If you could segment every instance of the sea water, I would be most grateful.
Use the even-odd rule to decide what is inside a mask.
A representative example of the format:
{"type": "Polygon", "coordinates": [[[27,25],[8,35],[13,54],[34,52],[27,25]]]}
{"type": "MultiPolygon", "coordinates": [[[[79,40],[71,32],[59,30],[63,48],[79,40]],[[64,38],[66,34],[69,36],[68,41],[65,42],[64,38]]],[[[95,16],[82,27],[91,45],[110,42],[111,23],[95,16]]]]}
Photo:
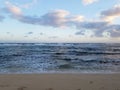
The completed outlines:
{"type": "Polygon", "coordinates": [[[120,44],[118,43],[0,43],[0,73],[4,74],[5,73],[49,73],[120,73],[120,44]]]}

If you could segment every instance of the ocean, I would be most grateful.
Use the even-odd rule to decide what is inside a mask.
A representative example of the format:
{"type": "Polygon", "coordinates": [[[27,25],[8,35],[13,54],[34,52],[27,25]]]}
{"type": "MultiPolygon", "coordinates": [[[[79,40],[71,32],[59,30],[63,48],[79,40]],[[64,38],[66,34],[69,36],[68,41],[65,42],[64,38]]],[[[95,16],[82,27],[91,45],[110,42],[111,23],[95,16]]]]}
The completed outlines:
{"type": "Polygon", "coordinates": [[[120,73],[120,43],[0,43],[0,74],[16,74],[37,73],[120,73]]]}

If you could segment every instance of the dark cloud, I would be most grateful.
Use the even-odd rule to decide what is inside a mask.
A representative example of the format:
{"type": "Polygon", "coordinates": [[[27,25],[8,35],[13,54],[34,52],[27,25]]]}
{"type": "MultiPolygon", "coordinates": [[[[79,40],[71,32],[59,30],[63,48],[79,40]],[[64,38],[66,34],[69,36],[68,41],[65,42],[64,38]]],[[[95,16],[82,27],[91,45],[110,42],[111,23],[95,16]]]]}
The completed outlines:
{"type": "Polygon", "coordinates": [[[93,22],[95,21],[91,22],[88,22],[84,21],[86,22],[81,22],[75,25],[78,25],[76,27],[79,29],[83,28],[88,29],[94,29],[94,30],[102,28],[108,25],[108,22],[93,22]]]}
{"type": "Polygon", "coordinates": [[[32,32],[28,32],[29,33],[26,33],[30,35],[34,33],[32,32]]]}
{"type": "Polygon", "coordinates": [[[12,34],[10,32],[6,32],[8,34],[12,34]]]}
{"type": "Polygon", "coordinates": [[[83,21],[85,22],[81,22],[77,24],[76,23],[76,28],[80,30],[81,31],[79,31],[74,34],[79,35],[86,35],[84,34],[89,33],[85,31],[90,31],[94,33],[94,36],[101,37],[103,33],[105,30],[104,28],[108,26],[109,23],[108,22],[104,22],[96,21],[97,22],[93,21],[91,22],[83,21]]]}
{"type": "Polygon", "coordinates": [[[111,37],[120,37],[120,25],[109,25],[109,26],[105,28],[105,31],[109,33],[111,37]]]}
{"type": "Polygon", "coordinates": [[[43,35],[45,34],[41,32],[41,33],[38,34],[43,35]]]}
{"type": "Polygon", "coordinates": [[[19,20],[21,22],[29,24],[36,24],[36,25],[40,23],[41,19],[40,21],[40,18],[27,16],[20,16],[15,19],[19,20]]]}
{"type": "MultiPolygon", "coordinates": [[[[99,37],[103,37],[104,36],[103,33],[105,32],[109,33],[111,37],[120,37],[120,25],[116,25],[110,24],[106,22],[98,22],[94,23],[96,22],[92,23],[94,22],[88,22],[90,23],[85,24],[87,23],[83,23],[79,24],[78,28],[81,29],[86,29],[94,32],[94,36],[99,37]]],[[[86,30],[82,30],[74,34],[79,35],[83,35],[86,33],[84,31],[86,30]]]]}
{"type": "Polygon", "coordinates": [[[106,16],[113,16],[120,15],[120,5],[117,5],[112,8],[101,12],[101,15],[106,16]]]}
{"type": "Polygon", "coordinates": [[[101,12],[101,16],[104,20],[108,21],[112,21],[117,18],[120,17],[120,5],[115,5],[115,6],[109,9],[105,10],[101,12]]]}
{"type": "Polygon", "coordinates": [[[85,35],[85,32],[83,31],[78,31],[80,32],[76,32],[75,35],[85,35]]]}
{"type": "Polygon", "coordinates": [[[54,10],[56,11],[48,12],[48,13],[44,15],[39,17],[33,16],[27,16],[21,15],[16,17],[18,18],[14,18],[20,21],[21,22],[27,23],[27,24],[42,25],[47,26],[60,27],[64,26],[66,21],[67,21],[65,17],[66,17],[67,13],[67,11],[61,10],[54,10]]]}

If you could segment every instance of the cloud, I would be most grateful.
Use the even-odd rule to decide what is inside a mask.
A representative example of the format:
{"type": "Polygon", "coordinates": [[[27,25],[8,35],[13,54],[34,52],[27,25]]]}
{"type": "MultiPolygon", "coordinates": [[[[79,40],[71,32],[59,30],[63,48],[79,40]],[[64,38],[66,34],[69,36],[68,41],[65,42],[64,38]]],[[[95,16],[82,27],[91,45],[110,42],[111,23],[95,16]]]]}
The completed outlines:
{"type": "Polygon", "coordinates": [[[46,14],[42,16],[41,17],[41,24],[49,26],[50,24],[50,26],[59,27],[63,27],[67,21],[67,17],[66,19],[67,15],[69,15],[69,12],[64,10],[55,10],[50,12],[49,12],[46,14]],[[52,23],[51,24],[51,22],[52,22],[52,23]]]}
{"type": "Polygon", "coordinates": [[[26,33],[30,35],[34,33],[32,32],[28,32],[29,33],[26,33]]]}
{"type": "Polygon", "coordinates": [[[29,36],[25,35],[24,37],[27,38],[29,36]]]}
{"type": "Polygon", "coordinates": [[[83,4],[86,5],[92,4],[98,1],[99,0],[82,0],[83,4]]]}
{"type": "Polygon", "coordinates": [[[93,32],[95,37],[104,37],[104,33],[106,33],[109,35],[107,36],[114,37],[120,37],[120,24],[114,24],[110,22],[112,22],[117,18],[119,18],[120,16],[120,5],[116,5],[112,8],[107,10],[102,11],[100,14],[100,19],[99,19],[96,21],[92,20],[94,21],[88,21],[88,20],[78,23],[74,24],[76,25],[76,27],[79,31],[74,34],[77,35],[85,35],[87,33],[86,30],[88,31],[92,31],[93,32]],[[101,18],[102,16],[102,20],[101,18]]]}
{"type": "Polygon", "coordinates": [[[116,5],[110,9],[102,11],[101,14],[102,19],[103,17],[103,20],[112,22],[114,20],[119,17],[120,17],[120,5],[116,5]]]}
{"type": "Polygon", "coordinates": [[[109,33],[111,37],[120,37],[120,25],[110,25],[104,29],[109,33]]]}
{"type": "Polygon", "coordinates": [[[75,35],[85,35],[85,31],[83,30],[80,31],[75,33],[75,35]]]}
{"type": "MultiPolygon", "coordinates": [[[[15,5],[21,8],[23,8],[27,9],[31,7],[36,4],[39,0],[29,0],[29,3],[27,0],[26,3],[22,4],[21,2],[21,4],[16,1],[11,1],[13,0],[9,1],[11,0],[5,0],[6,2],[4,3],[10,3],[11,2],[15,5]]],[[[24,2],[23,0],[22,2],[24,2]]]]}
{"type": "MultiPolygon", "coordinates": [[[[103,37],[105,32],[109,34],[111,38],[112,37],[120,37],[120,27],[119,23],[117,26],[115,23],[115,25],[107,21],[102,19],[103,20],[97,19],[99,20],[94,20],[90,21],[86,19],[85,18],[84,16],[80,15],[73,15],[69,12],[65,10],[61,10],[61,9],[50,11],[47,13],[41,16],[30,16],[24,15],[22,11],[19,7],[12,4],[8,2],[7,1],[6,6],[4,10],[6,10],[9,15],[13,17],[11,18],[19,21],[23,23],[35,25],[40,25],[54,27],[58,28],[63,27],[70,27],[74,26],[77,30],[78,28],[78,32],[75,33],[75,35],[87,35],[88,32],[90,34],[87,36],[92,36],[92,38],[94,34],[95,37],[103,37]]],[[[119,5],[111,9],[106,10],[101,12],[101,16],[104,17],[118,17],[120,15],[119,6],[119,5]]],[[[33,34],[32,32],[28,32],[28,34],[33,34]]],[[[3,18],[4,17],[0,17],[1,21],[3,18]]]]}
{"type": "Polygon", "coordinates": [[[20,8],[16,6],[9,2],[6,2],[6,11],[10,13],[15,16],[21,16],[22,14],[22,12],[20,8]]]}
{"type": "Polygon", "coordinates": [[[3,15],[3,8],[0,8],[0,22],[2,22],[5,18],[3,15]]]}
{"type": "Polygon", "coordinates": [[[76,15],[72,17],[71,16],[69,20],[73,22],[79,22],[84,21],[84,16],[80,15],[76,15]]]}
{"type": "Polygon", "coordinates": [[[77,26],[78,29],[83,28],[96,30],[97,29],[103,28],[103,27],[107,26],[108,22],[95,21],[88,22],[86,21],[84,22],[78,23],[77,26]]]}
{"type": "Polygon", "coordinates": [[[4,20],[5,18],[5,17],[0,15],[0,22],[4,20]]]}
{"type": "Polygon", "coordinates": [[[6,32],[6,34],[10,34],[10,32],[6,32]]]}
{"type": "Polygon", "coordinates": [[[88,32],[90,34],[89,36],[93,36],[93,33],[94,33],[94,36],[101,37],[103,36],[102,34],[103,34],[104,30],[105,30],[104,28],[107,27],[109,23],[108,22],[102,22],[102,21],[91,21],[90,23],[89,21],[80,22],[80,23],[76,24],[76,28],[81,31],[78,31],[77,33],[75,33],[76,35],[85,35],[86,34],[87,35],[88,32]],[[93,33],[90,32],[93,32],[93,33]],[[91,33],[91,34],[90,33],[91,33]]]}
{"type": "Polygon", "coordinates": [[[6,7],[4,9],[8,14],[12,16],[12,18],[13,18],[21,22],[29,24],[38,25],[50,26],[55,27],[66,27],[67,25],[67,24],[71,23],[80,22],[84,20],[84,16],[80,15],[71,15],[70,17],[70,12],[69,12],[65,10],[61,10],[61,9],[50,11],[47,13],[43,15],[38,17],[39,16],[27,16],[23,14],[21,8],[18,7],[18,6],[11,4],[13,3],[7,2],[6,3],[6,7]]]}
{"type": "Polygon", "coordinates": [[[38,2],[38,0],[31,0],[33,1],[22,5],[19,5],[20,7],[25,8],[29,8],[38,2]]]}
{"type": "Polygon", "coordinates": [[[58,36],[57,36],[51,36],[47,38],[54,39],[58,38],[58,36]]]}
{"type": "Polygon", "coordinates": [[[36,16],[27,16],[23,15],[21,9],[16,6],[15,6],[11,4],[7,4],[7,8],[6,8],[10,15],[11,13],[12,17],[17,20],[24,23],[38,25],[50,26],[55,27],[66,27],[67,25],[68,24],[74,22],[79,22],[84,20],[84,17],[81,15],[76,15],[70,16],[70,13],[68,11],[64,10],[59,10],[61,9],[57,10],[49,11],[49,12],[43,15],[38,17],[36,16]]]}
{"type": "Polygon", "coordinates": [[[93,32],[90,30],[81,30],[83,31],[79,31],[75,33],[75,35],[79,35],[83,37],[94,37],[95,36],[93,32]]]}
{"type": "MultiPolygon", "coordinates": [[[[114,25],[107,22],[81,22],[83,23],[79,23],[77,26],[77,28],[81,31],[74,33],[77,35],[85,35],[87,33],[86,30],[89,31],[93,32],[93,35],[92,32],[90,36],[101,37],[103,37],[105,32],[110,34],[108,35],[111,37],[120,37],[120,25],[114,25]]],[[[90,34],[89,32],[88,34],[90,34]]]]}
{"type": "Polygon", "coordinates": [[[39,32],[39,35],[43,35],[45,34],[41,32],[40,34],[39,32]]]}
{"type": "Polygon", "coordinates": [[[68,14],[68,12],[64,10],[57,10],[49,12],[48,13],[43,15],[43,16],[38,17],[34,16],[27,16],[20,14],[22,13],[18,11],[20,11],[19,8],[13,7],[14,6],[10,7],[9,6],[8,10],[11,15],[15,16],[14,20],[15,19],[16,19],[20,21],[21,22],[27,23],[28,24],[43,25],[56,27],[60,27],[64,26],[65,22],[67,21],[66,17],[68,14]]]}

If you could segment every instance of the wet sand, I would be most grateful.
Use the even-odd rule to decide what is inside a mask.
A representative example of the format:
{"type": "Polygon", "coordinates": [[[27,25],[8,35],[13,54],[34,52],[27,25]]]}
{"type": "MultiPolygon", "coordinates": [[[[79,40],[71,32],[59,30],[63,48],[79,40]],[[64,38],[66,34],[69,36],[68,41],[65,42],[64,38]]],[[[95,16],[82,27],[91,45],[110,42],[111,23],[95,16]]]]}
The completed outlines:
{"type": "Polygon", "coordinates": [[[120,90],[120,74],[1,74],[0,77],[0,90],[120,90]]]}

